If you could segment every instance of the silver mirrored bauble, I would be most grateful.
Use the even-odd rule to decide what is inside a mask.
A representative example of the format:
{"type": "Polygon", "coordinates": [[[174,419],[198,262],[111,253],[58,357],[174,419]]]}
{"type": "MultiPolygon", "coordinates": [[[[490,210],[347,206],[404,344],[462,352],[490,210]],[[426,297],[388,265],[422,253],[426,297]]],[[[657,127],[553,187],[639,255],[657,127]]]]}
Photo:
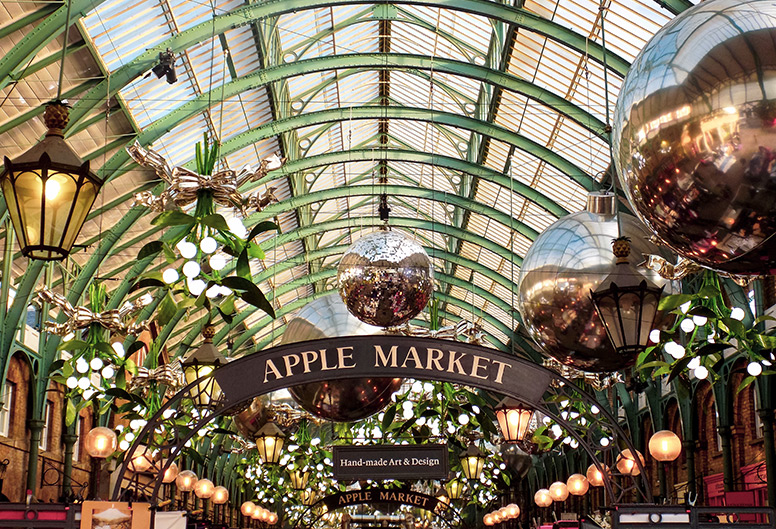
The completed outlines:
{"type": "Polygon", "coordinates": [[[522,450],[522,448],[516,443],[506,443],[501,445],[500,450],[501,456],[505,463],[520,479],[524,478],[532,467],[533,463],[533,459],[531,455],[522,450]]]}
{"type": "Polygon", "coordinates": [[[420,313],[428,303],[433,290],[433,269],[429,258],[422,246],[400,232],[380,230],[360,238],[343,255],[338,268],[338,282],[340,294],[350,313],[362,321],[372,325],[387,327],[401,325],[420,313]]]}
{"type": "MultiPolygon", "coordinates": [[[[518,280],[518,308],[524,324],[534,340],[542,350],[565,365],[590,372],[610,372],[632,365],[635,361],[635,355],[622,355],[615,352],[592,302],[590,293],[613,271],[615,264],[611,241],[618,236],[617,219],[611,215],[600,215],[584,211],[561,218],[538,236],[525,256],[518,280]]],[[[620,215],[622,234],[631,238],[630,264],[635,266],[644,261],[643,254],[658,254],[671,258],[647,239],[648,235],[645,227],[635,218],[629,215],[620,215]]],[[[639,267],[640,272],[657,286],[665,285],[665,294],[673,293],[675,288],[652,271],[639,267]]]]}
{"type": "Polygon", "coordinates": [[[776,267],[776,73],[776,4],[762,0],[708,0],[682,13],[664,27],[650,40],[632,65],[624,81],[615,112],[613,138],[615,160],[622,185],[634,210],[661,240],[679,254],[708,267],[737,274],[772,273],[776,267]]]}
{"type": "MultiPolygon", "coordinates": [[[[391,400],[391,396],[401,386],[402,378],[375,378],[348,379],[305,384],[289,388],[289,392],[297,403],[308,412],[325,419],[335,421],[354,421],[368,417],[382,410],[391,400]]],[[[323,296],[302,308],[289,322],[281,340],[282,344],[343,336],[382,334],[384,329],[363,323],[349,313],[338,293],[334,292],[323,296]]]]}

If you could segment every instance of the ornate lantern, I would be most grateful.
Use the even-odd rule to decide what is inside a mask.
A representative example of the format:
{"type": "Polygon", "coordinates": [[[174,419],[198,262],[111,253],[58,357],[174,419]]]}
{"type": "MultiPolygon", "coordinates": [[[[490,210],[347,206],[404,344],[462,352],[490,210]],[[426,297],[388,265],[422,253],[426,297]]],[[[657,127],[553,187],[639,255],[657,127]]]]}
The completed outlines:
{"type": "Polygon", "coordinates": [[[449,497],[452,500],[458,500],[463,496],[464,486],[463,482],[458,479],[454,479],[449,481],[445,486],[449,497]]]}
{"type": "MultiPolygon", "coordinates": [[[[227,360],[212,343],[212,339],[215,334],[215,329],[214,325],[206,324],[203,329],[202,334],[204,338],[204,343],[181,361],[187,385],[192,383],[210,374],[218,367],[225,364],[227,360]]],[[[211,376],[202,381],[191,389],[194,394],[193,400],[196,406],[205,408],[210,406],[213,401],[217,400],[222,392],[215,378],[211,376]]]]}
{"type": "Polygon", "coordinates": [[[474,444],[470,444],[468,448],[459,455],[462,468],[465,478],[474,480],[478,479],[482,472],[485,460],[484,454],[474,444]]]}
{"type": "Polygon", "coordinates": [[[276,464],[279,460],[284,441],[285,434],[272,422],[267,422],[258,432],[255,440],[259,454],[265,464],[276,464]]]}
{"type": "Polygon", "coordinates": [[[629,263],[630,245],[629,239],[622,237],[613,240],[613,252],[617,258],[615,271],[607,277],[591,295],[593,303],[605,327],[607,335],[618,353],[626,355],[637,354],[645,350],[649,343],[649,334],[653,328],[658,309],[658,305],[663,289],[647,282],[647,278],[634,269],[629,263]]]}
{"type": "Polygon", "coordinates": [[[49,130],[43,140],[14,161],[4,158],[4,168],[0,175],[0,184],[23,255],[29,258],[44,260],[62,260],[68,256],[103,183],[89,168],[89,161],[83,163],[63,139],[63,130],[69,122],[68,106],[58,101],[48,104],[44,114],[44,121],[49,130]]]}
{"type": "Polygon", "coordinates": [[[494,410],[503,436],[506,442],[510,443],[524,440],[531,418],[533,414],[533,410],[527,408],[514,399],[508,398],[504,398],[497,406],[494,410]]]}
{"type": "Polygon", "coordinates": [[[302,490],[306,488],[309,477],[309,471],[303,471],[299,469],[289,472],[291,488],[295,490],[302,490]]]}

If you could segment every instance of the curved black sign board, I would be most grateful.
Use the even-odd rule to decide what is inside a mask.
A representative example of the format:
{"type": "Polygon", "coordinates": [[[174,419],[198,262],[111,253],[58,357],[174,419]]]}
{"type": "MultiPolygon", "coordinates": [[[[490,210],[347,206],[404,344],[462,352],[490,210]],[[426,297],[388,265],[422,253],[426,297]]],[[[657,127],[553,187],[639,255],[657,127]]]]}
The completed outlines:
{"type": "Polygon", "coordinates": [[[440,502],[435,497],[405,489],[387,489],[375,488],[373,489],[368,489],[349,491],[333,494],[322,498],[319,503],[323,503],[329,512],[349,505],[384,503],[408,505],[431,511],[435,510],[440,502]]]}
{"type": "Polygon", "coordinates": [[[276,390],[306,383],[365,377],[402,377],[441,381],[474,386],[513,397],[530,405],[539,403],[550,383],[551,375],[546,369],[527,361],[497,350],[464,343],[446,340],[390,335],[373,335],[330,338],[284,345],[255,353],[229,363],[215,371],[214,375],[223,393],[227,405],[241,403],[252,397],[276,390]]]}

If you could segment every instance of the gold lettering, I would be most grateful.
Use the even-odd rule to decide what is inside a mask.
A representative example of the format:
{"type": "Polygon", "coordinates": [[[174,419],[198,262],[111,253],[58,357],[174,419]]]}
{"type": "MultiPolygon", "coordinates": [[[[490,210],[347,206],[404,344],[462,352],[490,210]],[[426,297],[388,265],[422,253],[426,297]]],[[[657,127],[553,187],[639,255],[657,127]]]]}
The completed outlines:
{"type": "Polygon", "coordinates": [[[383,367],[387,367],[390,359],[390,367],[397,368],[397,346],[392,346],[386,355],[380,345],[375,345],[375,367],[380,367],[380,363],[382,362],[383,367]]]}
{"type": "Polygon", "coordinates": [[[279,379],[283,378],[279,371],[271,359],[267,359],[265,366],[265,374],[264,383],[268,383],[268,377],[271,371],[275,378],[275,379],[279,379]]]}
{"type": "Polygon", "coordinates": [[[337,350],[338,351],[339,369],[344,369],[355,368],[357,364],[347,365],[345,362],[346,359],[353,360],[353,353],[352,355],[353,347],[351,346],[347,346],[345,347],[338,347],[337,350]],[[350,350],[350,354],[345,354],[345,350],[350,350]]]}
{"type": "Polygon", "coordinates": [[[407,368],[407,361],[411,358],[415,365],[415,369],[423,369],[423,367],[415,347],[410,347],[404,360],[401,367],[403,368],[407,368]]]}
{"type": "Polygon", "coordinates": [[[383,491],[379,492],[379,500],[382,501],[386,501],[389,499],[388,494],[387,492],[381,492],[383,491]]]}
{"type": "Polygon", "coordinates": [[[320,352],[321,364],[321,369],[322,371],[336,369],[337,366],[330,366],[327,364],[326,349],[321,349],[320,352]]]}
{"type": "Polygon", "coordinates": [[[306,351],[301,353],[304,369],[304,373],[310,373],[311,371],[310,367],[311,363],[317,360],[318,356],[317,351],[306,351]]]}
{"type": "Polygon", "coordinates": [[[511,365],[506,363],[495,360],[491,361],[499,366],[497,372],[495,379],[495,383],[502,384],[502,380],[505,368],[508,367],[512,367],[511,365]]]}
{"type": "Polygon", "coordinates": [[[487,365],[481,365],[480,362],[481,360],[488,361],[488,359],[477,355],[473,355],[472,369],[470,376],[477,378],[483,379],[487,379],[488,375],[483,376],[478,374],[478,371],[483,368],[487,369],[487,365]]]}
{"type": "Polygon", "coordinates": [[[458,374],[465,375],[467,374],[464,369],[460,361],[461,358],[465,356],[465,353],[458,353],[450,349],[450,355],[447,372],[457,372],[458,374]],[[456,371],[453,370],[454,366],[456,367],[456,371]],[[456,359],[456,354],[458,356],[456,359]]]}
{"type": "Polygon", "coordinates": [[[292,375],[292,368],[299,364],[300,360],[299,356],[296,354],[290,354],[288,355],[284,355],[283,359],[286,369],[286,375],[287,377],[292,375]]]}
{"type": "Polygon", "coordinates": [[[427,362],[426,369],[431,371],[433,362],[434,368],[438,371],[444,371],[440,363],[440,361],[444,354],[442,350],[431,348],[427,348],[427,362]]]}

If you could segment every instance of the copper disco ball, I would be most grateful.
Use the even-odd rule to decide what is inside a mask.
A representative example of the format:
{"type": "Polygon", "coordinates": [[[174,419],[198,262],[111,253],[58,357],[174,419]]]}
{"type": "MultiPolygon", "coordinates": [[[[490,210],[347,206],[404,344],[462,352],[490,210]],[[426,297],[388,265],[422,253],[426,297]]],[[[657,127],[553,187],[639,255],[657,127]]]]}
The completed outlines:
{"type": "Polygon", "coordinates": [[[339,264],[337,277],[341,296],[351,314],[362,321],[374,326],[387,327],[401,325],[420,313],[428,303],[433,289],[433,269],[429,257],[421,246],[400,232],[380,230],[360,238],[345,252],[339,264]]]}
{"type": "MultiPolygon", "coordinates": [[[[550,226],[538,236],[525,256],[518,280],[518,308],[524,324],[534,340],[543,351],[565,365],[591,372],[610,372],[630,366],[635,362],[635,355],[623,355],[615,352],[591,300],[590,293],[614,270],[615,261],[610,242],[618,235],[617,219],[612,215],[584,211],[563,217],[550,226]]],[[[643,261],[642,253],[657,254],[672,258],[648,240],[646,228],[635,218],[629,215],[620,215],[622,233],[632,239],[630,261],[635,266],[643,261]]],[[[599,211],[612,212],[614,202],[611,195],[590,195],[589,208],[599,207],[599,211]]],[[[676,287],[662,279],[654,272],[641,268],[643,275],[659,286],[665,284],[664,294],[674,293],[676,287]]]]}
{"type": "MultiPolygon", "coordinates": [[[[394,392],[398,390],[402,383],[401,378],[371,378],[349,379],[306,384],[289,388],[289,392],[297,403],[308,412],[325,419],[338,422],[359,420],[370,416],[380,411],[389,403],[394,392]]],[[[342,336],[382,334],[383,330],[360,321],[350,314],[338,294],[335,292],[324,296],[308,304],[289,322],[281,340],[282,344],[342,336]]]]}
{"type": "Polygon", "coordinates": [[[636,58],[623,83],[615,111],[613,139],[616,166],[623,186],[634,210],[662,242],[681,255],[710,268],[737,274],[773,273],[776,268],[776,64],[776,6],[764,0],[708,0],[680,14],[657,33],[636,58]]]}

